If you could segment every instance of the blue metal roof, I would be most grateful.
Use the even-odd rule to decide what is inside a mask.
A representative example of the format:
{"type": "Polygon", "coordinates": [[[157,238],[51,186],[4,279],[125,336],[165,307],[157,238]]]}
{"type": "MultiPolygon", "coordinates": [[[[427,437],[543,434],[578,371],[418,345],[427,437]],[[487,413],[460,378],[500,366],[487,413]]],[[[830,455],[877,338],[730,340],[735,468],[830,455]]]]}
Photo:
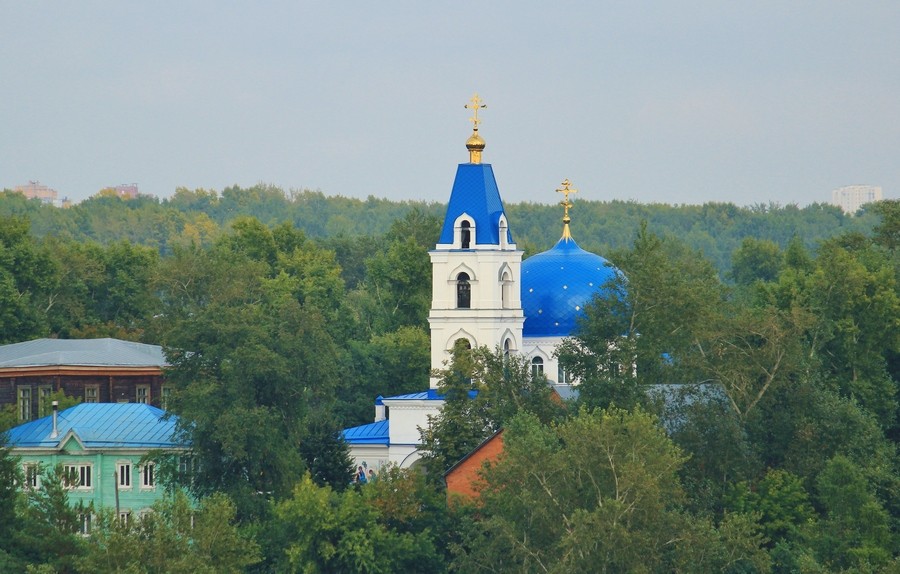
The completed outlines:
{"type": "Polygon", "coordinates": [[[607,282],[615,278],[618,272],[605,258],[581,249],[573,239],[562,238],[552,249],[525,259],[522,263],[521,299],[524,314],[523,337],[568,336],[574,333],[577,318],[584,314],[584,308],[607,282]]]}
{"type": "Polygon", "coordinates": [[[380,421],[342,430],[343,437],[345,441],[351,444],[376,444],[389,445],[389,420],[385,419],[380,421]]]}
{"type": "Polygon", "coordinates": [[[44,417],[15,427],[9,431],[8,445],[14,448],[61,448],[70,431],[75,435],[85,448],[167,448],[184,447],[188,445],[175,440],[174,434],[177,417],[173,416],[163,419],[167,412],[155,407],[139,403],[83,403],[58,413],[57,420],[58,436],[51,439],[52,425],[52,416],[44,417]]]}
{"type": "Polygon", "coordinates": [[[429,389],[425,391],[382,398],[382,401],[391,400],[443,400],[443,396],[438,393],[436,389],[429,389]]]}
{"type": "MultiPolygon", "coordinates": [[[[504,209],[491,164],[459,164],[452,190],[439,243],[444,244],[452,244],[454,239],[454,225],[459,216],[465,213],[472,217],[475,224],[475,245],[499,245],[499,221],[504,209]]],[[[507,242],[512,244],[512,236],[507,227],[507,242]]]]}
{"type": "Polygon", "coordinates": [[[133,342],[110,338],[88,339],[56,339],[44,338],[30,341],[0,346],[0,368],[34,367],[39,366],[100,366],[133,367],[163,367],[168,365],[161,346],[133,342]]]}

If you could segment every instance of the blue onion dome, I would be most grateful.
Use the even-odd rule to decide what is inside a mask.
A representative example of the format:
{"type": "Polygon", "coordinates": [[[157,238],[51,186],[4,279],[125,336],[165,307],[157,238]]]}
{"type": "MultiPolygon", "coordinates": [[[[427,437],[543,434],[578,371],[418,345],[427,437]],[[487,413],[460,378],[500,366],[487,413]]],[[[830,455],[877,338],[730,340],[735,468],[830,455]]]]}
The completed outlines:
{"type": "Polygon", "coordinates": [[[607,282],[615,278],[618,272],[605,258],[581,249],[574,240],[566,233],[553,248],[528,258],[522,262],[522,305],[525,317],[523,332],[524,337],[565,337],[574,334],[578,317],[584,315],[584,308],[607,282]]]}

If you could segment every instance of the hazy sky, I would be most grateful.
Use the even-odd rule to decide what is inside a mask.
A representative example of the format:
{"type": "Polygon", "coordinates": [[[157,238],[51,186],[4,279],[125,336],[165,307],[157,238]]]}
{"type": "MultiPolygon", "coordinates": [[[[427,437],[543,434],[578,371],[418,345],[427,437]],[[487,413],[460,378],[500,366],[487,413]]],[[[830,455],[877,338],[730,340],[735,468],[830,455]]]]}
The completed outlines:
{"type": "Polygon", "coordinates": [[[329,195],[446,201],[458,163],[468,161],[464,143],[471,131],[464,105],[476,90],[487,103],[480,132],[487,142],[484,161],[492,164],[505,201],[556,202],[558,182],[569,177],[582,199],[677,203],[807,203],[829,200],[832,188],[852,184],[881,185],[887,198],[900,195],[900,1],[729,1],[441,2],[259,2],[165,1],[53,2],[0,0],[0,189],[37,180],[78,201],[107,186],[137,182],[141,192],[169,196],[178,187],[217,189],[263,182],[289,189],[317,189],[329,195]]]}

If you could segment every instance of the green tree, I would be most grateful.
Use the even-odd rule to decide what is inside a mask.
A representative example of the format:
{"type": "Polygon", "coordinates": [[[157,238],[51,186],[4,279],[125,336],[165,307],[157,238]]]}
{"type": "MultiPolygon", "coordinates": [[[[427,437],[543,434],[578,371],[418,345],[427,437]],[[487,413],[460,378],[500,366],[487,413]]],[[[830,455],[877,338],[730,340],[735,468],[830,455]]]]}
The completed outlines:
{"type": "Polygon", "coordinates": [[[406,572],[439,572],[444,569],[428,530],[419,533],[401,532],[380,523],[380,511],[375,505],[367,503],[362,494],[352,488],[339,494],[328,487],[318,487],[306,474],[295,487],[292,497],[277,504],[274,511],[281,555],[276,557],[275,568],[281,572],[356,572],[379,573],[406,572]]]}
{"type": "Polygon", "coordinates": [[[94,508],[70,504],[67,488],[63,484],[62,475],[63,471],[61,465],[42,474],[39,489],[25,491],[24,495],[19,497],[18,513],[20,517],[20,526],[13,538],[13,544],[16,549],[16,553],[24,563],[39,565],[43,564],[52,567],[54,572],[75,572],[75,563],[84,550],[84,544],[80,532],[82,516],[93,512],[94,508]]]}
{"type": "Polygon", "coordinates": [[[708,332],[722,313],[721,309],[726,293],[712,266],[697,253],[674,240],[660,238],[651,233],[643,223],[631,250],[610,255],[622,274],[586,307],[586,314],[573,337],[565,341],[557,351],[561,364],[580,381],[581,402],[592,407],[603,407],[613,404],[628,408],[644,400],[643,384],[682,382],[699,382],[694,358],[708,332]]]}
{"type": "Polygon", "coordinates": [[[504,435],[504,456],[483,472],[486,484],[481,493],[480,521],[457,548],[453,567],[461,571],[596,572],[710,571],[709,564],[735,564],[746,561],[766,566],[766,557],[759,547],[762,539],[751,523],[726,522],[717,530],[690,519],[679,510],[683,495],[677,474],[685,456],[668,438],[652,416],[640,410],[585,410],[555,427],[542,425],[533,415],[521,414],[510,422],[504,435]],[[697,538],[689,549],[675,547],[691,537],[697,538]]]}
{"type": "Polygon", "coordinates": [[[49,255],[42,250],[29,235],[30,222],[26,218],[12,217],[0,217],[0,325],[4,326],[0,332],[0,343],[13,343],[40,336],[46,333],[46,324],[44,303],[45,294],[53,279],[55,270],[49,255]]]}
{"type": "Polygon", "coordinates": [[[732,263],[731,276],[737,284],[748,285],[756,281],[770,282],[776,280],[783,264],[783,257],[779,246],[771,240],[764,240],[748,237],[743,240],[741,247],[732,254],[732,263]]]}
{"type": "Polygon", "coordinates": [[[729,505],[733,511],[747,514],[755,512],[759,513],[763,533],[773,546],[785,539],[796,539],[802,529],[812,522],[815,516],[807,493],[800,478],[786,471],[771,468],[755,485],[744,481],[737,483],[730,497],[729,505]]]}
{"type": "Polygon", "coordinates": [[[437,391],[444,396],[445,402],[439,414],[430,419],[428,428],[420,429],[422,440],[422,460],[432,480],[440,480],[444,472],[502,427],[519,412],[531,412],[547,423],[560,416],[564,409],[558,400],[551,398],[553,392],[544,376],[533,376],[527,359],[520,355],[507,356],[499,349],[492,350],[482,347],[471,350],[460,344],[456,346],[451,364],[442,372],[437,391]]]}
{"type": "Polygon", "coordinates": [[[180,417],[181,428],[191,439],[200,464],[194,488],[201,496],[219,490],[229,493],[239,506],[238,515],[243,519],[266,510],[266,497],[286,495],[305,466],[298,447],[307,433],[307,415],[314,410],[329,411],[337,389],[340,351],[328,332],[324,318],[315,307],[300,305],[289,281],[268,278],[268,263],[245,258],[226,248],[204,252],[196,249],[180,252],[162,271],[160,288],[167,307],[158,326],[172,367],[166,375],[175,388],[171,407],[180,417]]]}
{"type": "Polygon", "coordinates": [[[888,565],[897,544],[890,534],[888,515],[871,492],[860,469],[845,457],[839,456],[830,460],[818,477],[816,483],[820,503],[824,506],[825,516],[815,544],[822,562],[834,568],[862,567],[876,567],[888,565]]]}
{"type": "Polygon", "coordinates": [[[217,494],[205,499],[195,508],[182,492],[177,492],[171,497],[162,499],[153,505],[153,510],[132,523],[121,523],[113,513],[100,513],[85,554],[77,563],[79,572],[131,572],[144,574],[167,573],[241,573],[261,559],[258,545],[239,530],[235,523],[235,506],[225,495],[217,494]]]}

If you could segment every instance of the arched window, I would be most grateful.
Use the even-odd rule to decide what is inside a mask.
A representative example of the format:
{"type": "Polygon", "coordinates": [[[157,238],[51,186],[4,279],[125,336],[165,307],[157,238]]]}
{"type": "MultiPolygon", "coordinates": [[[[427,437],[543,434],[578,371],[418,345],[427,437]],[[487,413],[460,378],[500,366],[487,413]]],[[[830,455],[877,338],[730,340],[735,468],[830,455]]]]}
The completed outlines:
{"type": "Polygon", "coordinates": [[[510,302],[510,287],[511,281],[508,273],[504,272],[503,276],[501,280],[501,308],[505,309],[509,308],[510,302]]]}
{"type": "Polygon", "coordinates": [[[543,375],[544,371],[544,363],[543,358],[538,356],[533,358],[531,362],[532,377],[538,377],[543,375]]]}
{"type": "Polygon", "coordinates": [[[457,308],[463,309],[467,309],[471,307],[471,286],[469,282],[469,274],[462,272],[457,277],[457,308]]]}
{"type": "Polygon", "coordinates": [[[462,249],[469,249],[471,240],[471,225],[469,221],[464,220],[461,224],[461,245],[462,249]]]}

